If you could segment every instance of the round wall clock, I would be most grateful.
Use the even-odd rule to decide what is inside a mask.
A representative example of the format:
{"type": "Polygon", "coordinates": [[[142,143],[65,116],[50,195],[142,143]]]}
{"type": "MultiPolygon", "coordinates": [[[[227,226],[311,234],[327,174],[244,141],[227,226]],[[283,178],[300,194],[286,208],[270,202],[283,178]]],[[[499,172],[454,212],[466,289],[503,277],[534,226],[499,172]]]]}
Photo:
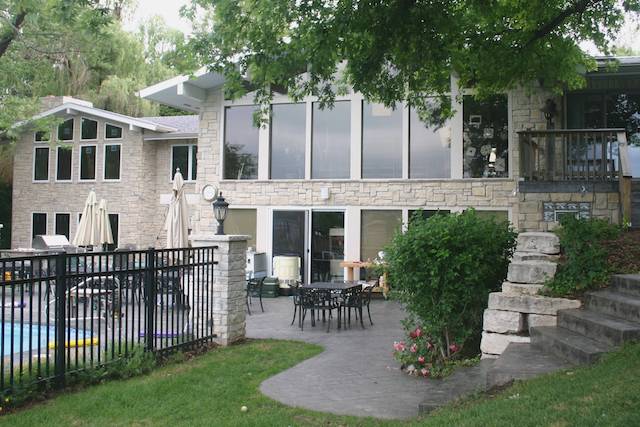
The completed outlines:
{"type": "Polygon", "coordinates": [[[203,187],[202,191],[202,195],[205,200],[209,202],[213,201],[217,197],[218,193],[218,189],[214,186],[209,184],[203,187]]]}

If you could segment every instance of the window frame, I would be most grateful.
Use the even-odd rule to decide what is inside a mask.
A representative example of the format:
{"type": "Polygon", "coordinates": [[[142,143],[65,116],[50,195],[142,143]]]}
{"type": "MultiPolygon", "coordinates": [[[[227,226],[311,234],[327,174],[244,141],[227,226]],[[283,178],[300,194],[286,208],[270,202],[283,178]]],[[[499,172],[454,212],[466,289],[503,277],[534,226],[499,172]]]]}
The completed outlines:
{"type": "Polygon", "coordinates": [[[185,183],[193,183],[197,181],[197,170],[196,171],[196,179],[191,179],[193,168],[193,151],[195,146],[196,154],[197,157],[197,143],[193,143],[191,144],[171,144],[170,153],[170,163],[169,182],[173,182],[174,166],[174,160],[173,153],[174,147],[188,147],[187,171],[186,178],[183,172],[183,178],[185,183]]]}
{"type": "Polygon", "coordinates": [[[98,158],[97,156],[98,152],[97,148],[97,144],[86,144],[82,145],[79,145],[78,154],[79,159],[78,160],[78,182],[96,182],[97,180],[98,172],[97,167],[98,169],[98,158]],[[95,158],[94,163],[95,163],[94,178],[92,179],[82,179],[82,149],[86,147],[94,147],[94,154],[95,158]]]}
{"type": "Polygon", "coordinates": [[[69,212],[54,212],[53,215],[54,220],[53,224],[54,230],[53,230],[55,235],[58,235],[57,225],[57,221],[58,215],[68,215],[68,220],[69,218],[68,225],[68,229],[69,233],[68,240],[71,241],[71,213],[69,212]]]}
{"type": "Polygon", "coordinates": [[[108,182],[120,182],[122,179],[122,170],[123,150],[122,152],[123,144],[121,143],[109,143],[105,142],[103,145],[103,160],[102,164],[103,168],[102,172],[102,177],[103,181],[108,182]],[[107,149],[110,146],[119,146],[119,153],[120,151],[119,161],[118,178],[116,179],[106,177],[106,171],[107,149]]]}
{"type": "Polygon", "coordinates": [[[32,169],[32,173],[31,177],[32,179],[32,183],[38,184],[45,183],[49,183],[51,177],[50,158],[50,154],[51,148],[48,144],[47,146],[34,146],[33,150],[32,169]],[[36,161],[37,155],[36,157],[37,150],[47,149],[47,179],[36,179],[36,161]]]}
{"type": "Polygon", "coordinates": [[[124,138],[124,132],[125,130],[123,126],[120,126],[110,122],[104,122],[103,131],[103,140],[108,141],[116,141],[123,140],[124,138]],[[114,127],[120,128],[121,130],[121,136],[118,138],[111,138],[107,137],[107,128],[106,130],[107,125],[114,127]]]}
{"type": "Polygon", "coordinates": [[[53,131],[49,130],[49,138],[50,139],[46,140],[39,141],[36,139],[37,133],[42,131],[34,131],[33,134],[33,143],[37,144],[41,144],[50,143],[51,141],[52,136],[52,132],[53,131]]]}
{"type": "Polygon", "coordinates": [[[46,212],[42,212],[32,211],[31,214],[31,225],[30,229],[31,233],[31,240],[30,247],[34,239],[37,235],[34,232],[34,218],[36,214],[45,216],[45,233],[41,235],[47,235],[48,233],[48,215],[46,212]]]}
{"type": "Polygon", "coordinates": [[[75,139],[75,134],[76,130],[75,123],[75,117],[70,117],[70,118],[63,120],[63,122],[56,127],[56,141],[63,142],[74,141],[75,139]],[[72,135],[70,139],[60,139],[59,136],[60,132],[59,130],[60,126],[68,121],[72,121],[73,125],[72,130],[72,135]]]}
{"type": "Polygon", "coordinates": [[[55,173],[55,183],[73,183],[73,146],[66,148],[61,145],[57,145],[56,148],[55,169],[54,167],[55,173]],[[58,173],[59,151],[62,149],[67,149],[71,150],[70,179],[58,179],[58,173]]]}
{"type": "MultiPolygon", "coordinates": [[[[220,181],[235,182],[235,181],[248,182],[263,180],[261,173],[265,174],[267,180],[271,181],[268,177],[270,173],[268,161],[270,149],[270,143],[269,139],[270,129],[270,119],[267,124],[262,124],[258,129],[258,140],[257,165],[256,178],[225,178],[225,170],[226,166],[225,157],[225,150],[227,127],[227,110],[236,107],[252,107],[254,110],[260,107],[253,102],[253,100],[244,100],[230,101],[224,100],[222,103],[222,117],[219,131],[220,157],[219,161],[220,169],[220,181]],[[261,160],[263,155],[267,156],[267,164],[261,164],[266,160],[261,160]],[[262,140],[266,140],[267,150],[263,152],[265,143],[262,140]],[[262,171],[263,167],[267,170],[262,171]]],[[[275,100],[269,104],[278,103],[283,103],[275,100]]],[[[291,104],[291,101],[286,102],[291,104]]]]}
{"type": "Polygon", "coordinates": [[[83,142],[96,141],[99,139],[99,130],[100,126],[99,125],[99,121],[97,120],[92,119],[86,116],[81,116],[80,119],[80,136],[79,140],[83,142]],[[94,138],[84,139],[82,136],[82,127],[84,120],[96,122],[96,137],[94,138]]]}

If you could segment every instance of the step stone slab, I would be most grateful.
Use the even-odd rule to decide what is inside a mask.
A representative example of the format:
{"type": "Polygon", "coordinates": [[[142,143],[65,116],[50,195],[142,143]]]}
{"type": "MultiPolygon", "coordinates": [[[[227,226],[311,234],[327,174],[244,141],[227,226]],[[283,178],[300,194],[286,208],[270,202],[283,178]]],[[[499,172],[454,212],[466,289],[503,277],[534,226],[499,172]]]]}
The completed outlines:
{"type": "Polygon", "coordinates": [[[541,284],[554,277],[556,271],[557,265],[556,263],[541,261],[521,261],[517,262],[511,262],[508,268],[507,281],[514,283],[529,284],[541,284]]]}
{"type": "Polygon", "coordinates": [[[558,237],[555,233],[541,232],[523,232],[518,235],[517,244],[517,252],[532,252],[555,255],[560,253],[560,242],[558,237]]]}
{"type": "Polygon", "coordinates": [[[554,298],[539,296],[517,295],[510,295],[499,292],[489,293],[488,309],[511,311],[523,313],[527,313],[549,315],[557,315],[557,311],[561,309],[578,308],[581,306],[581,302],[577,300],[573,300],[562,298],[554,298]]]}
{"type": "Polygon", "coordinates": [[[483,354],[492,355],[498,355],[502,354],[508,345],[513,342],[526,343],[530,343],[530,337],[526,336],[505,334],[500,334],[483,331],[481,345],[481,350],[483,354]]]}
{"type": "Polygon", "coordinates": [[[553,315],[533,314],[526,314],[526,324],[527,328],[533,327],[544,326],[557,326],[557,316],[553,315]]]}
{"type": "Polygon", "coordinates": [[[544,286],[539,284],[529,284],[513,283],[506,281],[502,283],[502,292],[509,295],[528,295],[533,296],[538,295],[544,286]]]}
{"type": "Polygon", "coordinates": [[[527,252],[519,252],[515,251],[512,257],[512,261],[518,262],[523,261],[540,261],[555,262],[555,263],[559,262],[560,256],[558,255],[551,255],[539,253],[527,252]]]}
{"type": "Polygon", "coordinates": [[[483,320],[483,329],[486,331],[498,333],[519,333],[524,331],[524,315],[521,313],[509,311],[487,309],[484,311],[483,320]]]}

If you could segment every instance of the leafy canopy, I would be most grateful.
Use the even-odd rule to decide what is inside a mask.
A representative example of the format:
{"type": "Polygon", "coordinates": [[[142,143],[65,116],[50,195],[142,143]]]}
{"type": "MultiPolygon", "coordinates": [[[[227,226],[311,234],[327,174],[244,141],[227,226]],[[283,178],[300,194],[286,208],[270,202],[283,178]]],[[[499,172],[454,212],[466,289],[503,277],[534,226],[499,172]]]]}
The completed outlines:
{"type": "Polygon", "coordinates": [[[638,13],[640,0],[452,0],[384,0],[192,0],[191,6],[183,9],[183,13],[198,23],[191,47],[211,69],[226,74],[228,97],[237,97],[249,90],[256,90],[256,101],[266,105],[271,100],[271,90],[287,90],[295,99],[314,94],[324,103],[332,104],[336,94],[348,84],[371,100],[382,102],[390,106],[397,101],[409,102],[423,113],[434,110],[425,101],[424,94],[435,95],[446,108],[451,73],[456,73],[462,87],[474,87],[480,96],[503,91],[523,83],[540,82],[552,89],[575,88],[584,83],[579,71],[595,68],[595,61],[580,50],[579,43],[591,40],[602,52],[609,52],[612,39],[623,23],[625,13],[638,13]],[[336,73],[343,64],[345,73],[336,73]],[[251,82],[249,88],[244,81],[246,76],[251,82]]]}

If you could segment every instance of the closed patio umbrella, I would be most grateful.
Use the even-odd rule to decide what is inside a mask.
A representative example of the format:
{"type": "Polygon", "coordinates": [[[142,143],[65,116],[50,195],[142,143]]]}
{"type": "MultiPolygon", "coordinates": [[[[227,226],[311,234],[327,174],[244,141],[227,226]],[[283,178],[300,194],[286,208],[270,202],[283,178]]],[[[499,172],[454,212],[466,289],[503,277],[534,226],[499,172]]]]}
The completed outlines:
{"type": "Polygon", "coordinates": [[[76,246],[94,246],[99,243],[98,236],[98,231],[96,225],[96,195],[94,190],[92,189],[87,197],[80,221],[72,243],[76,246]]]}
{"type": "Polygon", "coordinates": [[[107,207],[107,203],[105,199],[101,199],[99,203],[97,212],[96,225],[98,237],[98,244],[102,246],[108,244],[112,244],[114,243],[112,231],[109,219],[107,207]]]}
{"type": "Polygon", "coordinates": [[[184,194],[184,180],[182,175],[178,169],[174,177],[173,184],[173,195],[170,203],[165,225],[167,232],[167,248],[184,248],[188,246],[188,214],[186,198],[184,194]]]}

